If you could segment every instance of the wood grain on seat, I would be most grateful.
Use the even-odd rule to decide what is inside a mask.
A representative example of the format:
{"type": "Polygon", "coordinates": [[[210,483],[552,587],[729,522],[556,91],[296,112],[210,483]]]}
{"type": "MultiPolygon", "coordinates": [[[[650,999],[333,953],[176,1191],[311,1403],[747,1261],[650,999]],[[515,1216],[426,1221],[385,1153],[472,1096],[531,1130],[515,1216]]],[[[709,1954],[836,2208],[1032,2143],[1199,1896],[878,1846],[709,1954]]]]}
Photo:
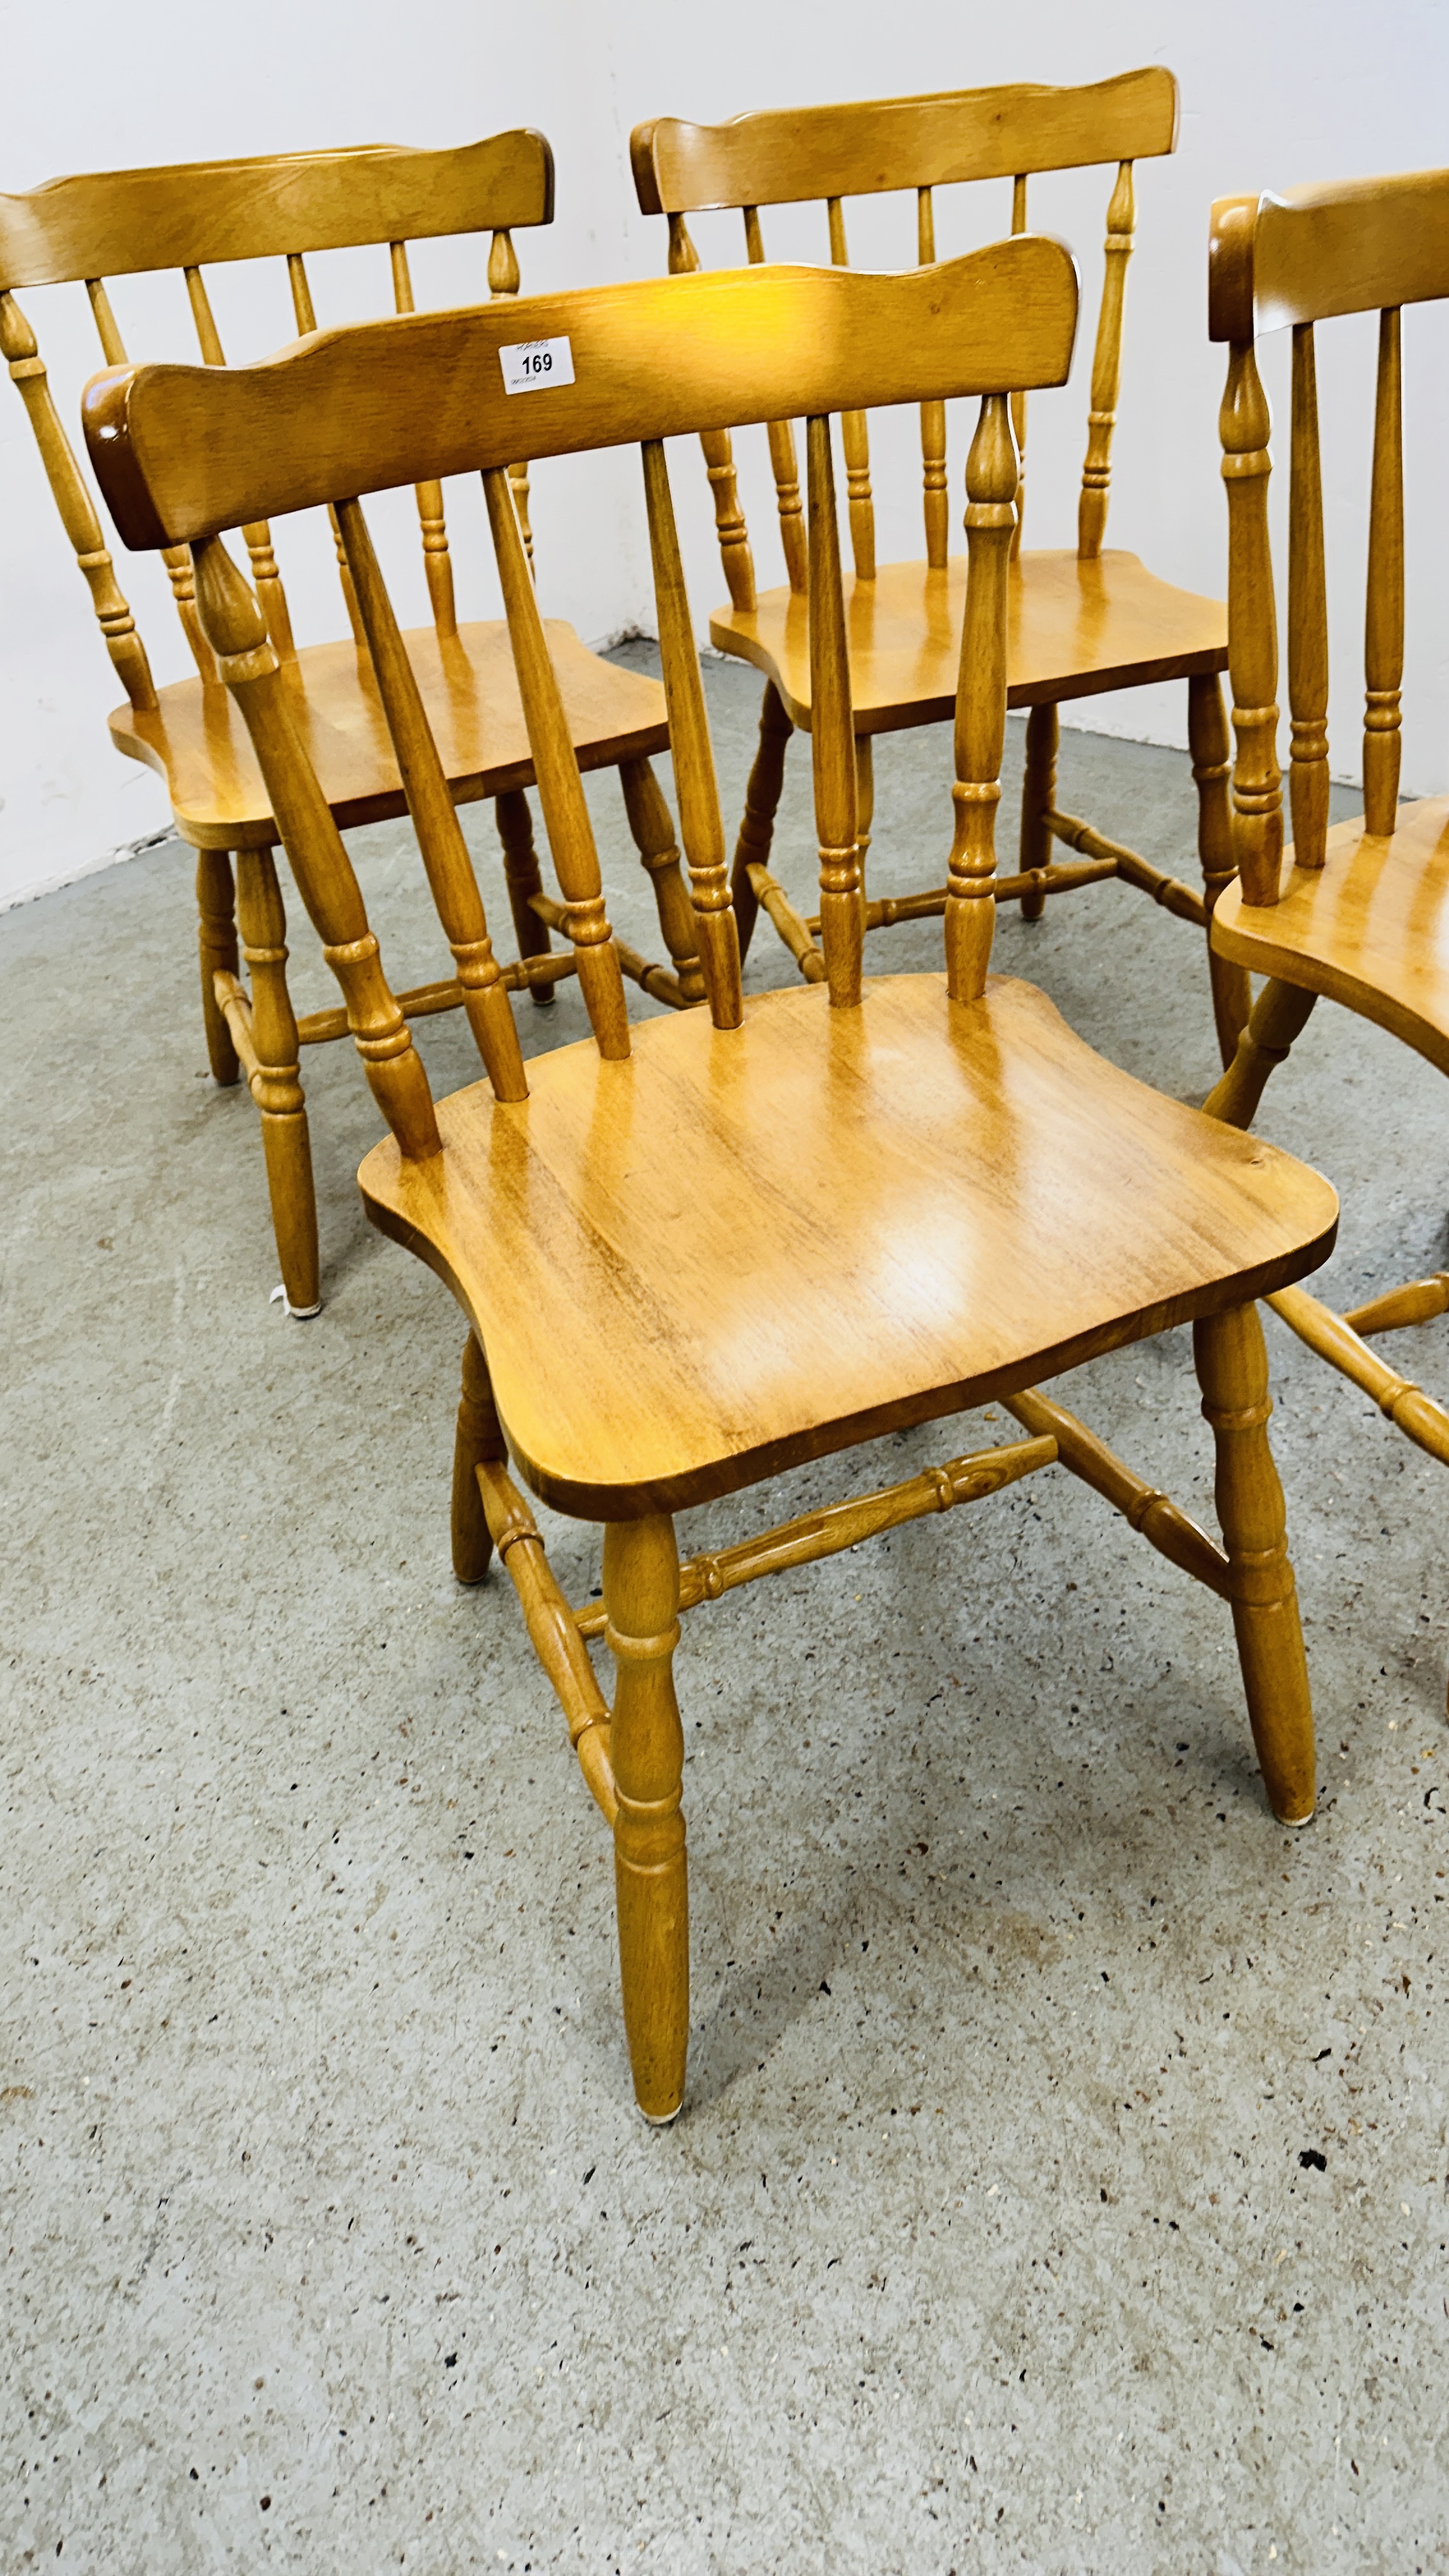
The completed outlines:
{"type": "MultiPolygon", "coordinates": [[[[1174,588],[1149,573],[1135,555],[1116,549],[1087,560],[1066,549],[1022,553],[1011,567],[1008,594],[1008,705],[1058,703],[1120,687],[1222,671],[1228,663],[1224,603],[1174,588]]],[[[966,559],[954,556],[943,571],[920,560],[880,566],[872,582],[849,581],[846,594],[853,711],[858,732],[882,732],[950,718],[955,704],[966,577],[966,559]]],[[[794,725],[809,730],[810,700],[807,601],[784,586],[761,595],[754,609],[721,608],[710,615],[710,638],[716,648],[749,662],[773,682],[794,725]]]]}
{"type": "Polygon", "coordinates": [[[1322,867],[1290,867],[1276,905],[1250,906],[1235,883],[1215,918],[1214,939],[1226,954],[1253,970],[1336,1000],[1398,1036],[1442,1070],[1449,1073],[1449,797],[1402,806],[1392,838],[1370,836],[1359,816],[1329,830],[1322,867]]]}
{"type": "Polygon", "coordinates": [[[443,1155],[408,1163],[390,1138],[361,1167],[369,1215],[447,1278],[476,1324],[511,1447],[532,1488],[557,1509],[601,1519],[689,1507],[813,1456],[1010,1391],[1108,1349],[1295,1280],[1327,1258],[1337,1222],[1333,1190],[1306,1166],[1154,1092],[1096,1056],[1034,987],[994,977],[979,1005],[950,1005],[940,976],[874,978],[858,1011],[833,1011],[819,986],[754,997],[740,1031],[715,1031],[703,1013],[635,1026],[630,1059],[607,1064],[588,1041],[532,1062],[528,1101],[501,1109],[481,1083],[439,1105],[443,1155]]]}
{"type": "MultiPolygon", "coordinates": [[[[161,689],[154,713],[123,705],[108,720],[116,746],[165,778],[180,834],[199,849],[270,845],[280,837],[245,725],[227,689],[189,680],[161,689]]],[[[449,785],[458,802],[500,795],[535,783],[527,730],[505,622],[464,624],[449,638],[429,628],[410,630],[405,640],[449,785]]],[[[326,799],[344,828],[404,813],[406,802],[371,661],[351,640],[306,648],[284,670],[293,712],[326,799]]],[[[669,747],[664,693],[658,681],[605,662],[582,646],[572,626],[553,619],[545,623],[581,768],[587,771],[654,754],[669,747]]]]}

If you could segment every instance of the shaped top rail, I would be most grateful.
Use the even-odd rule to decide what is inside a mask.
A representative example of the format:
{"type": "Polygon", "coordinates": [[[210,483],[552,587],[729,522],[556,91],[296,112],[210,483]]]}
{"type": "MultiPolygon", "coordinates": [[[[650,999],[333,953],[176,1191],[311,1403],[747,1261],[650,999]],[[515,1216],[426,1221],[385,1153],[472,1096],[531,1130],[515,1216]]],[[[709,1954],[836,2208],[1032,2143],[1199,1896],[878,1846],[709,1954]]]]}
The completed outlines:
{"type": "Polygon", "coordinates": [[[380,145],[62,177],[19,195],[0,195],[0,291],[239,260],[551,223],[555,178],[550,145],[539,132],[520,128],[448,150],[380,145]]]}
{"type": "Polygon", "coordinates": [[[1162,66],[1151,66],[1078,88],[1023,84],[818,107],[754,112],[713,127],[667,117],[636,126],[629,146],[639,204],[644,213],[684,214],[712,208],[772,205],[1063,169],[1168,154],[1177,142],[1178,92],[1175,76],[1162,66]]]}
{"type": "Polygon", "coordinates": [[[1449,296],[1449,169],[1353,180],[1218,201],[1212,209],[1209,266],[1209,333],[1212,340],[1240,342],[1292,325],[1449,296]]]}
{"type": "Polygon", "coordinates": [[[260,364],[225,370],[167,364],[104,371],[87,386],[82,410],[91,460],[123,541],[135,551],[195,540],[331,500],[507,464],[523,445],[533,459],[787,417],[1062,384],[1069,375],[1078,304],[1075,262],[1061,243],[1022,234],[941,265],[897,275],[778,266],[645,280],[317,332],[260,364]],[[508,394],[500,352],[563,339],[574,378],[508,394]]]}

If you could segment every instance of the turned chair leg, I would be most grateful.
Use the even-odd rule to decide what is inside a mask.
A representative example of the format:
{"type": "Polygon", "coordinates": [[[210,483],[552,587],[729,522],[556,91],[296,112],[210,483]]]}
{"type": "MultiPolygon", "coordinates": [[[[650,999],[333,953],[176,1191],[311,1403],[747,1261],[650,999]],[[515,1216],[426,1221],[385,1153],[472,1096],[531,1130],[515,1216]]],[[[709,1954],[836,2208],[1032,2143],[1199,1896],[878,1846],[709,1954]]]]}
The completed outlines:
{"type": "Polygon", "coordinates": [[[462,1354],[462,1385],[455,1432],[451,1516],[452,1563],[457,1581],[467,1585],[480,1584],[486,1575],[493,1551],[477,1480],[476,1467],[489,1462],[502,1463],[508,1455],[493,1399],[485,1358],[475,1334],[470,1331],[462,1354]]]}
{"type": "Polygon", "coordinates": [[[747,874],[752,864],[768,865],[777,810],[783,786],[785,755],[793,728],[773,683],[765,684],[759,726],[759,742],[750,775],[732,871],[732,896],[742,965],[748,954],[760,904],[747,874]]]}
{"type": "Polygon", "coordinates": [[[1232,1614],[1253,1737],[1270,1803],[1280,1822],[1306,1825],[1314,1813],[1316,1786],[1314,1732],[1307,1668],[1293,1574],[1287,1550],[1284,1500],[1266,1429],[1271,1413],[1266,1349],[1256,1307],[1251,1304],[1203,1319],[1194,1326],[1194,1353],[1205,1417],[1213,1431],[1216,1450],[1215,1498],[1233,1581],[1232,1614]]]}
{"type": "Polygon", "coordinates": [[[695,912],[681,874],[680,851],[669,809],[648,758],[620,762],[619,774],[629,825],[642,865],[652,880],[660,929],[675,968],[681,990],[690,1003],[703,1001],[705,993],[695,912]]]}
{"type": "Polygon", "coordinates": [[[252,1034],[258,1064],[249,1086],[260,1114],[273,1224],[288,1313],[308,1318],[320,1311],[320,1269],[314,1181],[304,1092],[300,1082],[297,1025],[286,980],[285,913],[272,850],[247,848],[237,854],[237,905],[243,948],[251,980],[252,1034]]]}
{"type": "MultiPolygon", "coordinates": [[[[540,867],[534,844],[532,818],[526,794],[521,790],[501,792],[495,800],[495,814],[502,850],[506,887],[520,959],[548,954],[551,944],[548,928],[531,908],[531,898],[543,891],[540,867]]],[[[549,1007],[555,999],[555,986],[550,982],[529,987],[531,1000],[536,1007],[549,1007]]]]}
{"type": "MultiPolygon", "coordinates": [[[[1052,834],[1043,817],[1055,807],[1056,767],[1059,739],[1059,713],[1055,702],[1030,707],[1027,720],[1019,847],[1021,873],[1044,871],[1052,864],[1052,834]]],[[[1021,918],[1030,922],[1042,917],[1047,896],[1037,887],[1021,896],[1021,918]]]]}
{"type": "Polygon", "coordinates": [[[233,1086],[239,1079],[240,1065],[228,1024],[215,992],[214,977],[218,970],[237,976],[239,968],[234,885],[230,855],[224,851],[202,849],[197,851],[196,894],[198,913],[198,942],[205,1036],[212,1078],[221,1086],[233,1086]]]}
{"type": "Polygon", "coordinates": [[[1228,1067],[1203,1103],[1205,1113],[1242,1129],[1250,1127],[1272,1070],[1286,1059],[1313,1010],[1317,996],[1309,990],[1271,978],[1264,985],[1242,1029],[1228,1067]]]}
{"type": "Polygon", "coordinates": [[[605,1527],[603,1554],[606,1636],[618,1673],[611,1731],[612,1758],[619,1802],[615,1831],[617,1916],[624,2017],[636,2098],[646,2120],[661,2126],[676,2117],[684,2094],[689,2005],[686,1837],[681,1809],[683,1740],[673,1681],[672,1658],[678,1639],[679,1568],[673,1522],[662,1516],[605,1527]]]}
{"type": "Polygon", "coordinates": [[[1228,725],[1219,678],[1216,673],[1191,676],[1188,681],[1188,727],[1192,772],[1198,795],[1198,849],[1208,921],[1209,976],[1221,1063],[1229,1067],[1253,1003],[1249,970],[1215,953],[1211,945],[1211,918],[1219,895],[1236,874],[1230,806],[1231,755],[1228,725]]]}

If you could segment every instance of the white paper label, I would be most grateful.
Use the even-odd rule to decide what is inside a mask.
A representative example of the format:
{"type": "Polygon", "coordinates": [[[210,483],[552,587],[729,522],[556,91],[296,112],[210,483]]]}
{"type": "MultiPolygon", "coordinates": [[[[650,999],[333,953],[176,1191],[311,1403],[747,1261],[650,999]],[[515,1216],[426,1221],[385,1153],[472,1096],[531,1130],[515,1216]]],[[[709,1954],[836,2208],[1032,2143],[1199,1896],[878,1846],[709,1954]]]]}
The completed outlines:
{"type": "Polygon", "coordinates": [[[555,338],[503,347],[499,351],[505,391],[511,395],[553,386],[572,385],[575,381],[570,341],[566,335],[555,338]]]}

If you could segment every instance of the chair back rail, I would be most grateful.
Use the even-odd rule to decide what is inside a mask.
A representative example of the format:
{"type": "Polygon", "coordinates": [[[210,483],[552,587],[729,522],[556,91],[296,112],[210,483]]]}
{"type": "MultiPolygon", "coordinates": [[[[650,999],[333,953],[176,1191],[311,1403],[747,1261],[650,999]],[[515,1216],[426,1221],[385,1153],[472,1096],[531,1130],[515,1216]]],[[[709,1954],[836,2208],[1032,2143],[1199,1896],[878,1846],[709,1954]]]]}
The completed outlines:
{"type": "Polygon", "coordinates": [[[568,337],[576,380],[530,396],[528,443],[535,459],[761,422],[775,416],[918,401],[918,379],[932,376],[940,399],[1064,382],[1063,281],[1076,278],[1070,252],[1045,236],[1002,240],[932,270],[893,275],[782,266],[640,281],[530,297],[503,311],[490,304],[324,331],[258,364],[220,371],[166,363],[98,374],[82,400],[88,450],[125,543],[139,551],[228,531],[257,516],[319,506],[340,492],[367,493],[504,465],[518,438],[517,399],[505,393],[499,351],[515,342],[568,337]]]}
{"type": "Polygon", "coordinates": [[[808,603],[816,691],[813,732],[824,951],[832,1006],[859,1002],[862,911],[853,730],[831,451],[831,415],[869,405],[984,397],[967,476],[969,565],[957,727],[957,825],[946,926],[949,993],[965,1003],[981,994],[991,945],[994,816],[1005,722],[1006,576],[1016,494],[1009,395],[1066,380],[1076,322],[1076,270],[1062,245],[1025,235],[930,270],[883,278],[841,270],[747,269],[531,298],[504,317],[492,305],[322,333],[253,368],[113,368],[87,388],[84,416],[91,458],[118,526],[135,547],[190,545],[204,630],[247,721],[293,868],[340,985],[368,1077],[406,1156],[438,1150],[432,1099],[364,915],[358,885],[293,723],[276,649],[222,538],[259,517],[332,501],[407,795],[497,1096],[521,1099],[527,1090],[504,990],[422,705],[364,522],[361,499],[375,490],[481,472],[540,797],[595,1039],[605,1059],[630,1054],[624,992],[580,780],[507,470],[518,427],[500,356],[511,342],[568,339],[574,380],[539,392],[529,428],[534,456],[639,444],[680,807],[709,1006],[722,1033],[741,1025],[740,964],[714,767],[663,445],[665,438],[801,415],[808,425],[808,603]]]}
{"type": "MultiPolygon", "coordinates": [[[[1132,163],[1175,149],[1178,109],[1177,82],[1162,66],[1149,67],[1075,89],[1026,84],[814,108],[757,112],[714,127],[666,117],[639,124],[631,138],[631,157],[640,209],[668,217],[670,274],[692,274],[700,264],[686,217],[698,211],[737,207],[743,215],[747,258],[754,264],[766,260],[760,208],[824,200],[831,263],[846,266],[845,198],[914,189],[918,264],[935,260],[934,188],[1009,175],[1013,182],[1012,232],[1025,232],[1029,175],[1105,163],[1118,164],[1107,219],[1106,268],[1096,339],[1078,525],[1078,554],[1095,558],[1104,543],[1119,385],[1126,268],[1136,231],[1132,163]]],[[[728,432],[710,431],[703,440],[723,569],[734,608],[749,612],[756,601],[753,561],[728,432]]],[[[855,578],[875,577],[875,527],[866,418],[859,410],[841,419],[855,578]]],[[[932,403],[921,410],[922,504],[928,565],[944,570],[948,549],[945,406],[932,403]]],[[[791,590],[805,589],[805,557],[792,427],[784,420],[768,426],[782,548],[791,590]]],[[[1025,452],[1026,395],[1013,396],[1013,429],[1019,457],[1025,452]]],[[[1013,552],[1019,550],[1024,496],[1019,480],[1013,552]]]]}
{"type": "Polygon", "coordinates": [[[1267,503],[1270,421],[1254,350],[1261,333],[1287,327],[1292,331],[1288,600],[1290,794],[1295,862],[1310,869],[1324,865],[1329,806],[1328,633],[1315,325],[1374,309],[1379,316],[1365,611],[1365,697],[1362,763],[1365,829],[1373,836],[1393,834],[1398,797],[1405,608],[1401,318],[1404,305],[1449,298],[1449,171],[1428,171],[1224,200],[1212,208],[1209,268],[1209,337],[1229,345],[1228,383],[1220,421],[1229,507],[1229,648],[1237,748],[1233,792],[1238,863],[1249,902],[1272,905],[1278,899],[1283,837],[1277,746],[1277,644],[1267,503]]]}
{"type": "MultiPolygon", "coordinates": [[[[156,705],[149,664],[115,574],[79,465],[61,426],[33,331],[16,300],[17,288],[85,282],[104,358],[114,366],[128,360],[106,280],[173,267],[182,271],[203,362],[220,367],[226,362],[203,272],[208,265],[272,257],[286,259],[295,325],[304,335],[317,327],[305,257],[337,248],[387,244],[391,255],[392,300],[399,313],[414,309],[406,243],[458,233],[490,232],[489,291],[511,297],[520,283],[511,229],[552,220],[553,160],[544,137],[524,128],[449,151],[380,146],[79,176],[52,181],[24,195],[0,196],[0,345],[26,406],[53,496],[94,601],[97,618],[129,699],[140,710],[156,705]]],[[[432,481],[416,493],[424,563],[435,626],[444,639],[457,632],[442,490],[432,481]]],[[[283,661],[294,656],[291,621],[266,518],[259,514],[244,531],[269,634],[283,661]]],[[[218,676],[197,612],[189,557],[183,547],[164,556],[181,625],[204,684],[218,676]]],[[[349,620],[360,644],[364,632],[334,517],[333,531],[349,620]]],[[[526,469],[514,469],[522,490],[526,526],[526,469]]]]}

